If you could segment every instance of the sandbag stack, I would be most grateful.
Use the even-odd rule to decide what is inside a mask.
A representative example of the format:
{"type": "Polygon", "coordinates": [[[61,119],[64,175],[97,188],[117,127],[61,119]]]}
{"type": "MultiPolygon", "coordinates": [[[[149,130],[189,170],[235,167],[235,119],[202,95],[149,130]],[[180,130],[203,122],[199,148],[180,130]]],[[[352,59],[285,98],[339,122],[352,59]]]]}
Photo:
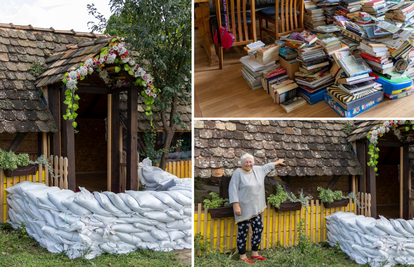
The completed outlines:
{"type": "MultiPolygon", "coordinates": [[[[128,191],[118,194],[111,192],[90,192],[82,187],[78,193],[68,190],[62,190],[57,187],[49,187],[43,184],[25,181],[7,189],[10,222],[15,230],[24,222],[27,233],[39,242],[41,246],[53,253],[59,253],[63,251],[72,259],[80,257],[91,259],[103,253],[118,254],[128,253],[140,249],[150,249],[160,251],[168,251],[182,249],[191,249],[192,235],[192,191],[187,187],[189,183],[183,180],[169,187],[170,191],[128,191]]],[[[178,178],[168,177],[173,180],[178,178]]],[[[166,184],[165,180],[160,182],[166,184]]]]}
{"type": "Polygon", "coordinates": [[[337,212],[326,217],[327,222],[326,226],[328,230],[327,235],[328,241],[332,247],[338,242],[342,251],[349,255],[351,259],[355,261],[359,264],[368,264],[373,267],[377,267],[381,266],[388,267],[399,264],[404,265],[409,265],[414,264],[414,220],[392,219],[388,220],[382,216],[377,220],[373,218],[346,212],[337,212]]]}

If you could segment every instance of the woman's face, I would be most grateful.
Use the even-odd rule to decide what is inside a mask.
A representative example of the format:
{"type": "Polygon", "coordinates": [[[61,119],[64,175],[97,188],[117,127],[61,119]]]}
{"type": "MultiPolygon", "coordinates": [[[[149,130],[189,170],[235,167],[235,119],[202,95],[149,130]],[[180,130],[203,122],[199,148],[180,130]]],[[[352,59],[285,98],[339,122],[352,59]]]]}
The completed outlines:
{"type": "Polygon", "coordinates": [[[242,169],[249,172],[252,170],[253,164],[253,159],[250,158],[246,158],[243,163],[242,165],[242,169]]]}

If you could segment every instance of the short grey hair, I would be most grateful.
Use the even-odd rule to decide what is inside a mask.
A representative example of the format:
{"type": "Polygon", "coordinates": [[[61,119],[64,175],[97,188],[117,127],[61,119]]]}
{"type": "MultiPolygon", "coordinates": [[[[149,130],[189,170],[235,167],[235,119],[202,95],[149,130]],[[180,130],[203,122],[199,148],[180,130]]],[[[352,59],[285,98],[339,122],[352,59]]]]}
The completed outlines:
{"type": "Polygon", "coordinates": [[[249,154],[250,153],[246,153],[242,156],[241,157],[240,159],[242,166],[246,158],[251,158],[253,162],[254,165],[254,159],[253,155],[249,154]]]}

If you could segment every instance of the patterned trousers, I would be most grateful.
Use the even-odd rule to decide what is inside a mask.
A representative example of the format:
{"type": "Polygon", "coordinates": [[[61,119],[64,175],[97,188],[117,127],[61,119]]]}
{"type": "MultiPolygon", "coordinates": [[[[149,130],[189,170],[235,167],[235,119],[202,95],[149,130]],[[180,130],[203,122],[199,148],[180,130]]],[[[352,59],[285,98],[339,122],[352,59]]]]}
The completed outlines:
{"type": "Polygon", "coordinates": [[[252,247],[252,251],[257,251],[261,241],[261,235],[263,231],[264,226],[263,225],[261,216],[259,213],[259,215],[255,217],[248,220],[244,221],[238,223],[238,229],[237,244],[238,250],[240,255],[246,254],[246,244],[249,227],[250,223],[252,228],[253,232],[253,233],[251,241],[252,247]]]}

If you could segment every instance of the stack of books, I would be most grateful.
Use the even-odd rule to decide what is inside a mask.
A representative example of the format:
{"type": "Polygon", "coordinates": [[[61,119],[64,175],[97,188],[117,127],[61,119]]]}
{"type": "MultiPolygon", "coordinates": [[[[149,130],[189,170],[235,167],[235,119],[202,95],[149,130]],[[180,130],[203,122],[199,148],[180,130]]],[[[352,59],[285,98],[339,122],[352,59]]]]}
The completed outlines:
{"type": "Polygon", "coordinates": [[[324,49],[326,53],[326,54],[331,55],[335,52],[348,50],[349,52],[349,47],[345,44],[342,43],[339,39],[339,38],[332,34],[323,34],[317,36],[318,40],[317,39],[317,44],[321,45],[324,49]]]}
{"type": "Polygon", "coordinates": [[[304,24],[306,29],[310,31],[311,31],[317,27],[326,25],[324,13],[322,8],[315,8],[313,9],[307,9],[304,18],[304,24]]]}
{"type": "Polygon", "coordinates": [[[292,60],[296,60],[296,58],[298,54],[297,50],[294,49],[286,46],[279,48],[279,56],[288,61],[292,60]]]}
{"type": "Polygon", "coordinates": [[[282,104],[287,101],[297,96],[297,91],[298,85],[292,80],[288,78],[287,79],[273,84],[271,90],[272,88],[272,93],[271,95],[274,101],[274,103],[278,104],[282,104]]]}
{"type": "Polygon", "coordinates": [[[302,98],[300,97],[295,97],[288,100],[281,104],[279,105],[288,113],[296,109],[305,105],[306,105],[307,102],[302,98]]]}
{"type": "Polygon", "coordinates": [[[249,51],[248,50],[248,55],[254,60],[263,65],[265,65],[272,62],[273,61],[277,61],[279,53],[280,45],[276,43],[273,44],[264,46],[258,49],[253,49],[249,51]]]}
{"type": "Polygon", "coordinates": [[[385,14],[388,9],[387,10],[387,5],[385,1],[386,0],[371,0],[373,1],[366,2],[363,4],[362,11],[366,12],[372,16],[380,20],[384,20],[382,19],[385,18],[385,14]]]}
{"type": "Polygon", "coordinates": [[[365,59],[365,62],[368,63],[372,70],[379,73],[384,74],[389,73],[394,71],[394,65],[390,58],[390,53],[388,48],[386,45],[377,43],[367,42],[360,42],[359,49],[361,52],[360,56],[365,59]]]}
{"type": "Polygon", "coordinates": [[[277,67],[271,70],[263,72],[263,77],[261,81],[263,89],[269,94],[271,95],[273,94],[272,85],[275,84],[279,84],[284,81],[289,79],[288,75],[286,73],[286,69],[280,66],[277,67]]]}
{"type": "Polygon", "coordinates": [[[412,2],[402,2],[398,4],[391,7],[388,7],[388,10],[385,15],[385,19],[391,21],[395,21],[402,22],[404,26],[408,26],[412,24],[413,24],[414,20],[413,18],[414,14],[414,3],[412,2]]]}
{"type": "Polygon", "coordinates": [[[345,12],[345,14],[349,13],[358,12],[362,7],[361,0],[340,0],[339,3],[338,10],[341,10],[345,12]]]}
{"type": "Polygon", "coordinates": [[[316,42],[317,40],[317,35],[313,34],[310,32],[306,30],[304,30],[301,32],[296,36],[295,37],[299,40],[303,42],[308,45],[310,45],[316,42]]]}
{"type": "Polygon", "coordinates": [[[344,72],[345,77],[340,78],[336,81],[337,85],[328,87],[325,97],[325,101],[340,115],[346,117],[352,117],[382,101],[383,99],[382,85],[372,80],[376,79],[368,74],[372,72],[372,71],[368,64],[361,58],[357,58],[352,55],[348,56],[340,57],[335,58],[335,61],[344,72]]]}
{"type": "Polygon", "coordinates": [[[242,73],[244,78],[249,85],[252,90],[258,89],[262,88],[261,80],[263,77],[263,73],[272,70],[277,67],[280,66],[274,62],[276,61],[273,61],[265,65],[261,64],[253,59],[251,59],[248,55],[241,58],[240,61],[242,64],[242,73]]]}
{"type": "Polygon", "coordinates": [[[333,17],[334,16],[338,6],[339,2],[339,0],[316,0],[316,5],[324,10],[324,16],[325,14],[327,24],[331,24],[334,22],[333,17]]]}

